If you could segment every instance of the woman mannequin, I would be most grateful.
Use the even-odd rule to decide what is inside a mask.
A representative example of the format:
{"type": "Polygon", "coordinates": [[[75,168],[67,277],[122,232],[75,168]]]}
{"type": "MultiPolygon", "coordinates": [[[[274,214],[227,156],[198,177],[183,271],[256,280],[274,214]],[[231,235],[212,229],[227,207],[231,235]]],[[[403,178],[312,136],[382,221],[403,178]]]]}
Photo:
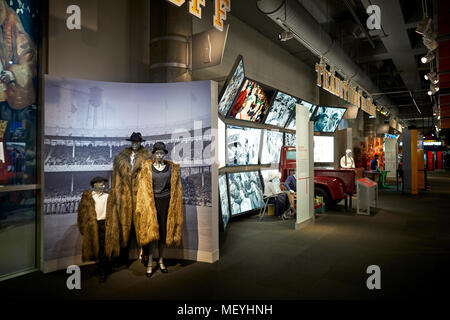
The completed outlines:
{"type": "Polygon", "coordinates": [[[180,165],[163,159],[168,152],[163,142],[157,142],[153,147],[153,153],[156,159],[143,161],[141,172],[139,173],[137,194],[135,224],[137,240],[139,245],[142,246],[142,261],[146,267],[146,277],[152,277],[152,255],[155,244],[158,244],[159,254],[158,266],[162,273],[169,272],[163,263],[165,247],[179,245],[181,241],[181,231],[183,219],[182,204],[182,190],[180,172],[180,165]]]}

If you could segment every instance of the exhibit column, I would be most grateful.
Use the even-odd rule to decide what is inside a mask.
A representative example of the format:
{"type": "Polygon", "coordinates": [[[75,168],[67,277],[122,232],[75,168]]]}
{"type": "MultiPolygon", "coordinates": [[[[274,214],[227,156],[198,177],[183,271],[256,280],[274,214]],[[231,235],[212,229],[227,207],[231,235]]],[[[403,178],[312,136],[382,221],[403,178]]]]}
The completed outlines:
{"type": "Polygon", "coordinates": [[[405,191],[410,193],[414,195],[418,195],[418,183],[417,160],[417,130],[405,130],[403,133],[403,167],[405,183],[405,191]]]}
{"type": "Polygon", "coordinates": [[[192,35],[192,17],[185,8],[180,8],[164,0],[152,0],[150,3],[150,81],[159,83],[192,81],[192,71],[190,65],[190,43],[192,35]]]}
{"type": "Polygon", "coordinates": [[[310,195],[314,193],[313,177],[311,161],[312,157],[312,127],[309,122],[309,109],[297,104],[296,109],[296,117],[297,121],[296,126],[296,159],[297,193],[297,215],[295,227],[297,230],[313,221],[313,197],[310,195]]]}
{"type": "Polygon", "coordinates": [[[391,178],[395,178],[396,177],[398,157],[398,144],[397,139],[393,138],[386,138],[384,145],[385,151],[385,170],[389,172],[387,172],[387,177],[391,178]]]}

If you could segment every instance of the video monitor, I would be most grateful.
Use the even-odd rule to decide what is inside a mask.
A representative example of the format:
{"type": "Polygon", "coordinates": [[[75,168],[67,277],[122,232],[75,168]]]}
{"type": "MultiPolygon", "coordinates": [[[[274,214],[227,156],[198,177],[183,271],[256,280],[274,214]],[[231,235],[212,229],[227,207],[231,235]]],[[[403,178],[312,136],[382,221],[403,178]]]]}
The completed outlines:
{"type": "Polygon", "coordinates": [[[296,134],[289,133],[285,133],[285,140],[284,145],[287,146],[296,146],[296,134]]]}
{"type": "Polygon", "coordinates": [[[296,130],[296,112],[293,112],[292,116],[287,125],[286,128],[296,130]]]}
{"type": "Polygon", "coordinates": [[[265,121],[265,124],[280,126],[284,127],[289,119],[291,115],[295,110],[295,107],[298,100],[297,98],[284,93],[279,91],[276,95],[265,121]]]}
{"type": "Polygon", "coordinates": [[[318,107],[316,112],[314,116],[314,131],[319,132],[323,132],[334,133],[346,111],[346,108],[330,107],[318,107]]]}
{"type": "Polygon", "coordinates": [[[258,159],[261,135],[261,129],[250,128],[246,127],[227,126],[226,134],[227,166],[252,165],[258,165],[258,159]]]}
{"type": "Polygon", "coordinates": [[[283,133],[277,131],[265,130],[263,137],[262,149],[261,160],[261,164],[266,164],[279,163],[280,159],[281,148],[283,145],[283,133]]]}
{"type": "Polygon", "coordinates": [[[252,171],[248,172],[229,173],[228,179],[229,185],[230,202],[231,216],[238,215],[253,210],[261,208],[263,205],[263,189],[258,171],[252,171]]]}
{"type": "Polygon", "coordinates": [[[228,114],[228,118],[237,119],[254,122],[261,123],[268,111],[269,107],[271,93],[256,82],[249,79],[246,79],[237,98],[228,114]]]}
{"type": "Polygon", "coordinates": [[[311,118],[311,116],[314,112],[317,106],[306,101],[302,100],[301,99],[298,103],[303,106],[308,108],[309,110],[309,118],[311,118]]]}
{"type": "Polygon", "coordinates": [[[224,116],[226,116],[235,98],[244,79],[244,66],[242,57],[238,55],[238,58],[232,71],[232,76],[227,81],[224,86],[223,92],[220,99],[218,106],[218,111],[224,116]]]}
{"type": "Polygon", "coordinates": [[[219,160],[218,167],[220,168],[225,166],[226,165],[225,160],[225,155],[226,151],[225,142],[226,137],[225,136],[225,124],[219,117],[218,122],[218,162],[219,160]]]}
{"type": "Polygon", "coordinates": [[[220,199],[221,211],[224,229],[224,231],[228,223],[230,216],[228,197],[228,188],[227,183],[226,174],[223,174],[219,175],[219,189],[220,199]]]}
{"type": "MultiPolygon", "coordinates": [[[[317,106],[308,102],[303,100],[299,100],[297,103],[308,108],[309,110],[309,115],[310,119],[317,107],[317,106]]],[[[288,122],[286,128],[291,129],[296,129],[296,112],[293,112],[291,119],[288,122]]]]}
{"type": "Polygon", "coordinates": [[[314,136],[314,162],[317,163],[330,163],[334,162],[334,137],[332,136],[314,136]]]}

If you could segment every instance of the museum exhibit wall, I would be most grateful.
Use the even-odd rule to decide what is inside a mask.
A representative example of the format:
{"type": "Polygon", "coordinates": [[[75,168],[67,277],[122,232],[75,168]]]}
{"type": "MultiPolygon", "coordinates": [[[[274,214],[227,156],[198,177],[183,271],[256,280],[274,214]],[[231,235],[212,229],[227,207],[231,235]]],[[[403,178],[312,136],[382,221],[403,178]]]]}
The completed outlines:
{"type": "MultiPolygon", "coordinates": [[[[278,44],[262,35],[262,34],[237,18],[233,13],[233,9],[227,15],[227,22],[230,26],[224,53],[222,64],[217,66],[198,70],[193,72],[193,80],[200,80],[211,79],[220,82],[219,85],[223,85],[223,82],[235,63],[236,58],[239,54],[243,56],[245,64],[245,73],[247,77],[253,79],[284,92],[308,101],[317,105],[317,96],[319,89],[315,83],[316,79],[316,75],[313,64],[309,65],[304,63],[279,46],[278,44]]],[[[202,19],[193,18],[193,34],[202,32],[213,28],[211,24],[214,6],[211,4],[202,8],[202,19]]],[[[273,23],[269,21],[263,23],[273,23]]]]}
{"type": "Polygon", "coordinates": [[[0,281],[16,274],[21,274],[32,271],[36,266],[36,244],[38,220],[39,173],[37,158],[39,150],[38,133],[39,112],[38,105],[38,88],[39,52],[40,48],[39,29],[40,18],[38,5],[36,1],[26,0],[20,1],[14,0],[10,1],[0,0],[0,26],[2,31],[0,35],[0,71],[7,75],[0,83],[0,245],[0,281]]]}
{"type": "Polygon", "coordinates": [[[108,0],[49,0],[48,51],[48,74],[55,76],[84,79],[106,81],[135,82],[147,82],[149,78],[149,55],[150,1],[142,0],[116,0],[112,2],[108,0]],[[79,5],[81,9],[81,30],[69,30],[66,25],[67,14],[65,9],[70,5],[79,5]]]}
{"type": "MultiPolygon", "coordinates": [[[[150,150],[155,142],[163,140],[169,152],[168,159],[180,164],[183,191],[184,219],[181,248],[167,250],[167,257],[206,262],[215,262],[219,256],[218,248],[217,161],[212,161],[212,151],[216,149],[217,142],[212,138],[212,129],[217,129],[217,82],[203,81],[162,84],[103,82],[47,76],[45,80],[45,122],[44,145],[45,195],[44,204],[44,271],[48,272],[65,268],[69,265],[81,263],[81,237],[77,225],[77,207],[83,191],[90,188],[89,181],[96,176],[103,176],[111,181],[113,158],[123,149],[131,145],[127,140],[133,131],[141,132],[145,141],[144,146],[150,150]]],[[[133,258],[137,258],[137,247],[135,247],[133,258]]]]}

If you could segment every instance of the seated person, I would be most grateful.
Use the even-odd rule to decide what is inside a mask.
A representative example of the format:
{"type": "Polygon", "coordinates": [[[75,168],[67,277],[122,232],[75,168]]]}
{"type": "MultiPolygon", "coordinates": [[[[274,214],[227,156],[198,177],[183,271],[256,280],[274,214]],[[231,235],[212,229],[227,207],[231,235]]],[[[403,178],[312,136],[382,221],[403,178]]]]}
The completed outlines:
{"type": "Polygon", "coordinates": [[[370,166],[370,170],[373,171],[378,171],[380,170],[378,165],[378,161],[379,155],[377,154],[375,154],[374,159],[372,159],[370,166]]]}
{"type": "Polygon", "coordinates": [[[287,191],[294,194],[295,192],[296,194],[296,175],[294,172],[294,174],[289,176],[286,180],[284,184],[285,187],[287,191]]]}
{"type": "Polygon", "coordinates": [[[291,204],[294,204],[296,193],[296,173],[293,173],[295,174],[289,176],[286,180],[284,184],[285,189],[287,190],[289,199],[291,204]]]}
{"type": "Polygon", "coordinates": [[[280,216],[284,219],[288,219],[290,217],[287,213],[288,209],[290,212],[290,216],[293,216],[295,213],[295,211],[291,204],[287,194],[281,191],[280,186],[279,173],[269,175],[269,179],[265,181],[265,185],[264,196],[271,197],[268,202],[271,204],[275,204],[275,215],[280,216]]]}

